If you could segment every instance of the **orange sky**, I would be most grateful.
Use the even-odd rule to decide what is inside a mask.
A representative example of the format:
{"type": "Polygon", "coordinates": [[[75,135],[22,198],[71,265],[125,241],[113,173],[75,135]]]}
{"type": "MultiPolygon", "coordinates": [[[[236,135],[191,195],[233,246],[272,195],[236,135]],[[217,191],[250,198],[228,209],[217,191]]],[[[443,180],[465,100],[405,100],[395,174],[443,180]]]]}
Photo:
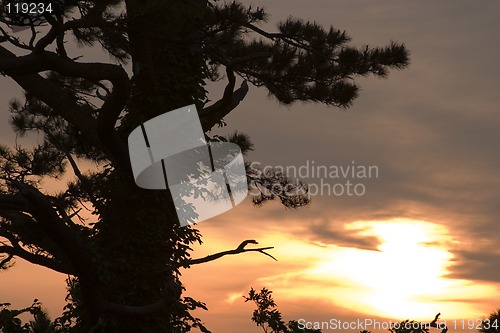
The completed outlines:
{"type": "MultiPolygon", "coordinates": [[[[256,239],[263,246],[276,246],[271,252],[279,262],[256,253],[227,257],[209,264],[197,266],[184,273],[187,294],[208,303],[209,313],[198,313],[214,332],[260,332],[250,320],[254,307],[241,298],[251,288],[270,287],[286,320],[302,318],[309,321],[373,319],[386,320],[413,319],[430,321],[438,311],[449,324],[452,319],[476,320],[498,307],[500,280],[500,252],[496,235],[500,232],[500,176],[498,92],[500,76],[500,47],[498,40],[500,3],[496,1],[483,1],[480,6],[470,1],[423,1],[403,2],[395,0],[325,1],[276,0],[265,4],[272,16],[269,26],[291,14],[348,31],[356,45],[386,45],[391,39],[406,43],[411,53],[411,67],[401,72],[392,72],[387,81],[370,78],[360,80],[363,90],[351,109],[340,111],[313,104],[297,104],[289,108],[279,106],[261,89],[251,88],[247,99],[225,120],[229,125],[219,133],[240,130],[250,135],[256,150],[248,157],[264,166],[303,166],[307,161],[326,166],[377,165],[379,177],[355,180],[367,189],[363,196],[331,195],[315,196],[309,206],[298,210],[287,210],[275,203],[255,209],[248,200],[230,212],[199,224],[205,244],[195,250],[195,257],[233,248],[246,239],[256,239]]],[[[19,307],[29,305],[35,297],[39,299],[56,315],[64,304],[64,276],[28,265],[18,260],[16,267],[0,274],[0,302],[10,302],[19,307]]],[[[3,142],[13,142],[7,127],[6,101],[17,92],[6,79],[0,78],[3,125],[0,134],[3,142]]],[[[221,86],[213,86],[213,101],[221,95],[221,86]]],[[[331,186],[346,179],[322,179],[331,186]]],[[[312,176],[304,182],[320,184],[322,180],[312,176]]]]}
{"type": "MultiPolygon", "coordinates": [[[[243,297],[251,287],[258,289],[266,287],[272,290],[285,319],[304,319],[308,321],[325,321],[336,318],[346,321],[363,320],[396,321],[409,318],[428,322],[439,311],[449,323],[452,319],[480,319],[494,307],[493,300],[499,297],[498,283],[477,283],[471,280],[452,278],[447,276],[454,257],[449,248],[457,242],[442,225],[418,220],[400,219],[381,221],[357,221],[345,224],[344,228],[362,236],[373,236],[379,241],[377,251],[332,245],[295,236],[307,232],[307,226],[316,223],[315,219],[304,218],[300,212],[286,211],[281,225],[274,219],[265,218],[270,208],[254,208],[249,201],[221,217],[200,223],[199,227],[205,238],[205,244],[194,251],[196,257],[236,247],[243,239],[257,239],[261,246],[276,246],[270,253],[279,259],[277,263],[262,254],[250,253],[224,257],[218,261],[193,267],[183,273],[189,295],[207,302],[209,313],[199,312],[209,326],[225,333],[236,325],[246,332],[256,332],[250,320],[254,305],[243,302],[243,297]]],[[[20,261],[15,269],[1,273],[0,279],[12,288],[2,288],[1,299],[16,301],[13,306],[23,306],[30,303],[35,296],[43,301],[52,313],[58,313],[64,304],[64,276],[41,268],[35,268],[20,261]]]]}
{"type": "Polygon", "coordinates": [[[284,212],[280,225],[273,219],[266,219],[265,207],[255,215],[247,210],[254,209],[248,205],[237,209],[218,219],[202,222],[199,227],[206,238],[206,249],[200,252],[200,256],[222,250],[236,247],[240,240],[251,238],[258,240],[262,246],[273,245],[277,247],[271,253],[279,259],[277,263],[262,255],[251,253],[222,259],[217,262],[194,267],[185,274],[188,286],[195,296],[206,300],[211,311],[209,324],[223,327],[226,332],[234,321],[252,331],[247,322],[253,308],[243,302],[242,296],[252,287],[256,288],[267,287],[272,289],[286,319],[305,319],[309,321],[323,321],[338,317],[348,320],[377,318],[388,321],[411,319],[430,321],[436,313],[441,312],[443,319],[478,319],[489,313],[495,306],[494,300],[499,296],[498,283],[478,283],[472,280],[449,277],[449,267],[453,264],[454,256],[450,250],[458,241],[452,237],[447,229],[439,224],[416,220],[358,221],[347,224],[343,227],[360,235],[373,236],[380,242],[376,251],[328,244],[296,235],[306,235],[308,227],[316,222],[314,218],[309,219],[299,212],[284,212]],[[252,216],[248,219],[237,219],[242,216],[252,216]],[[227,232],[229,228],[232,236],[228,239],[227,232]]]}

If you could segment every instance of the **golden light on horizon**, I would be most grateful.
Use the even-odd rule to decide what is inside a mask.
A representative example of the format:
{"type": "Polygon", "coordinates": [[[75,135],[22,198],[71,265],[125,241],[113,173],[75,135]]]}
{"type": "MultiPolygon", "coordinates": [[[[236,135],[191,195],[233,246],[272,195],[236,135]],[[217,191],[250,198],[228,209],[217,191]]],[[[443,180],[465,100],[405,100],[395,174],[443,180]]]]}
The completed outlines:
{"type": "Polygon", "coordinates": [[[438,312],[446,313],[448,318],[473,318],[481,313],[480,309],[474,309],[470,303],[466,304],[464,300],[491,296],[496,290],[492,287],[471,285],[470,281],[446,278],[453,254],[448,251],[448,246],[453,241],[443,226],[427,222],[403,219],[368,222],[354,222],[346,225],[346,229],[359,230],[359,235],[372,236],[380,240],[379,251],[371,251],[352,248],[341,248],[333,251],[331,258],[322,262],[316,267],[310,270],[309,274],[321,276],[325,279],[340,280],[354,289],[351,296],[343,297],[342,306],[378,316],[397,318],[430,319],[429,317],[438,312]]]}
{"type": "MultiPolygon", "coordinates": [[[[445,226],[431,222],[403,219],[395,219],[384,221],[360,221],[345,224],[345,229],[359,236],[373,237],[380,242],[376,250],[368,250],[350,247],[303,242],[284,234],[269,234],[263,237],[263,242],[274,242],[278,244],[272,254],[291,265],[300,262],[303,268],[296,267],[279,274],[265,276],[257,279],[259,284],[272,290],[283,299],[298,300],[302,299],[317,300],[322,304],[331,303],[333,309],[337,307],[368,316],[398,320],[411,319],[425,321],[429,321],[440,311],[446,319],[461,319],[480,318],[488,314],[489,308],[486,300],[491,300],[499,296],[498,284],[453,278],[449,273],[454,257],[451,251],[453,245],[458,244],[445,226]]],[[[227,302],[232,303],[242,295],[240,291],[228,295],[227,302]]]]}

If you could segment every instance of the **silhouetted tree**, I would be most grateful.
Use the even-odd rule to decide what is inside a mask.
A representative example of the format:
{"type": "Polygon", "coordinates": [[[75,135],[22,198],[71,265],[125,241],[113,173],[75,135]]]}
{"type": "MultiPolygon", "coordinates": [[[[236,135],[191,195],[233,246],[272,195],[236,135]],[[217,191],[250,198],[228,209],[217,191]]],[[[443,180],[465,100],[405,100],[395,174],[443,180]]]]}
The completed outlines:
{"type": "Polygon", "coordinates": [[[500,308],[493,312],[482,322],[481,327],[478,331],[485,333],[499,333],[500,331],[500,308]]]}
{"type": "MultiPolygon", "coordinates": [[[[272,291],[264,287],[260,292],[256,292],[252,287],[247,296],[243,296],[246,302],[250,301],[254,302],[257,307],[254,311],[251,319],[258,326],[262,328],[265,333],[322,333],[321,329],[309,328],[299,321],[291,320],[287,324],[283,321],[282,316],[272,296],[272,291]]],[[[392,323],[389,329],[389,333],[429,333],[430,328],[436,328],[441,329],[441,333],[445,333],[449,330],[444,323],[437,322],[441,313],[437,313],[433,321],[427,323],[410,320],[405,320],[398,323],[392,323]]],[[[370,333],[371,331],[367,330],[363,330],[359,333],[370,333]]]]}
{"type": "Polygon", "coordinates": [[[253,301],[258,308],[253,311],[252,320],[256,325],[262,328],[265,333],[321,333],[321,330],[310,329],[306,328],[301,328],[298,322],[294,320],[289,321],[287,324],[283,321],[282,316],[277,307],[277,305],[272,297],[272,292],[266,288],[262,288],[260,292],[256,292],[252,287],[248,296],[244,296],[245,302],[253,301]]]}
{"type": "Polygon", "coordinates": [[[13,310],[9,309],[10,304],[6,303],[0,305],[0,332],[5,333],[55,333],[62,332],[62,328],[57,325],[56,323],[51,321],[47,313],[42,309],[41,304],[37,299],[31,306],[27,308],[19,310],[13,310]],[[23,325],[18,316],[24,313],[29,313],[33,316],[33,320],[31,320],[27,323],[23,325]]]}
{"type": "MultiPolygon", "coordinates": [[[[310,101],[348,108],[359,92],[353,78],[371,74],[386,78],[389,69],[402,69],[408,65],[408,53],[404,45],[392,42],[385,47],[355,49],[347,44],[350,40],[346,32],[293,18],[280,23],[277,32],[265,31],[258,25],[269,17],[262,8],[247,7],[237,2],[226,3],[204,0],[162,0],[38,1],[47,5],[45,13],[25,15],[7,12],[7,0],[0,7],[0,72],[25,90],[24,99],[11,101],[12,125],[18,136],[37,132],[41,143],[32,150],[17,146],[0,148],[0,266],[8,266],[17,257],[68,275],[68,304],[62,319],[66,330],[73,332],[186,332],[195,327],[207,332],[199,319],[191,316],[191,309],[206,308],[203,303],[183,295],[184,288],[180,280],[181,269],[216,259],[224,255],[266,250],[246,248],[255,241],[244,241],[238,248],[203,259],[191,259],[191,244],[201,242],[201,234],[192,227],[180,228],[170,191],[148,191],[137,187],[132,176],[126,140],[132,130],[146,121],[167,111],[192,104],[197,105],[204,132],[224,123],[223,118],[243,100],[251,84],[265,87],[280,103],[291,104],[297,101],[310,101]],[[42,186],[42,179],[61,177],[69,168],[75,178],[58,194],[49,194],[42,186]],[[86,51],[70,47],[72,43],[81,48],[100,46],[111,56],[112,61],[85,62],[79,57],[86,51]],[[222,79],[228,81],[223,96],[209,106],[205,83],[222,79]],[[82,160],[92,161],[96,167],[92,172],[82,172],[79,165],[82,160]],[[87,208],[93,213],[95,220],[85,220],[81,210],[87,208]],[[9,26],[26,28],[19,37],[9,26]],[[237,76],[244,79],[240,87],[236,87],[237,76]]],[[[277,199],[290,208],[307,204],[307,196],[276,191],[272,184],[286,182],[284,175],[249,174],[249,186],[256,186],[262,193],[255,198],[256,203],[277,199]]],[[[248,138],[240,133],[227,138],[214,138],[238,143],[245,154],[253,148],[248,138]]]]}
{"type": "Polygon", "coordinates": [[[417,321],[411,320],[405,320],[398,323],[393,323],[391,327],[389,329],[390,333],[429,333],[429,328],[424,324],[426,323],[421,323],[417,321]]]}

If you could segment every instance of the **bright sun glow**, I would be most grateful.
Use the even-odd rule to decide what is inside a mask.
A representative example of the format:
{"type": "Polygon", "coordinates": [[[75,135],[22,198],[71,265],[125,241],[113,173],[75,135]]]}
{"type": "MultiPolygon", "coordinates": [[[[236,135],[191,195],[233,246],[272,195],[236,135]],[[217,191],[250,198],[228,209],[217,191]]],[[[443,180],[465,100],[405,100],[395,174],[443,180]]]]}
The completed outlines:
{"type": "MultiPolygon", "coordinates": [[[[478,284],[474,281],[454,278],[450,273],[454,258],[450,250],[460,244],[453,239],[445,226],[429,222],[405,219],[395,219],[383,221],[360,221],[345,224],[345,229],[352,235],[372,237],[379,242],[376,250],[369,250],[318,243],[304,242],[286,234],[270,233],[259,235],[259,239],[264,243],[274,243],[279,244],[272,252],[287,269],[283,272],[259,277],[254,285],[264,286],[272,290],[283,299],[287,298],[294,301],[311,300],[324,307],[332,303],[332,308],[360,315],[399,320],[411,319],[425,321],[431,321],[437,312],[441,312],[444,319],[479,319],[492,309],[485,301],[500,297],[498,284],[482,281],[478,284]]],[[[233,303],[242,296],[241,290],[228,295],[226,302],[233,303]]]]}
{"type": "Polygon", "coordinates": [[[387,222],[357,222],[348,224],[346,228],[359,231],[360,235],[376,237],[381,241],[377,251],[370,251],[351,248],[337,248],[332,253],[331,258],[323,261],[315,268],[308,271],[308,275],[340,281],[349,286],[350,292],[344,290],[347,297],[342,297],[342,306],[356,310],[368,311],[375,315],[389,317],[404,318],[410,315],[414,318],[428,318],[435,311],[448,312],[456,317],[468,318],[477,311],[461,302],[455,302],[459,297],[461,301],[486,295],[489,288],[470,285],[469,281],[444,278],[453,255],[447,251],[447,245],[451,240],[445,228],[432,223],[409,220],[392,220],[387,222]]]}

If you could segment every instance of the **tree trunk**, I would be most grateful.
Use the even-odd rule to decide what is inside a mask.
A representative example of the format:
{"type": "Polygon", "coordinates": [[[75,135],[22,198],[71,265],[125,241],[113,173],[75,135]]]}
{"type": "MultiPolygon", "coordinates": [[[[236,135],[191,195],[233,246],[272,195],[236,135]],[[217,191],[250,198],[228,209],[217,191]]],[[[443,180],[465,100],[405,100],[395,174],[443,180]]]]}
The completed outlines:
{"type": "MultiPolygon", "coordinates": [[[[174,269],[170,268],[173,263],[182,259],[185,249],[181,243],[191,232],[189,228],[179,228],[175,209],[169,192],[142,190],[134,184],[129,166],[114,166],[115,168],[99,187],[108,192],[102,196],[108,199],[98,211],[100,217],[99,236],[95,245],[95,258],[102,291],[106,299],[115,303],[138,306],[151,304],[163,297],[169,297],[168,305],[148,315],[137,316],[114,314],[108,314],[104,321],[103,332],[132,332],[136,333],[171,332],[183,310],[180,298],[182,290],[174,269]]],[[[204,98],[203,80],[205,60],[200,51],[202,45],[195,27],[201,23],[206,1],[192,1],[159,0],[127,1],[128,31],[134,74],[132,82],[132,93],[127,107],[128,114],[123,120],[123,139],[132,130],[145,121],[173,109],[199,102],[204,98]]]]}

